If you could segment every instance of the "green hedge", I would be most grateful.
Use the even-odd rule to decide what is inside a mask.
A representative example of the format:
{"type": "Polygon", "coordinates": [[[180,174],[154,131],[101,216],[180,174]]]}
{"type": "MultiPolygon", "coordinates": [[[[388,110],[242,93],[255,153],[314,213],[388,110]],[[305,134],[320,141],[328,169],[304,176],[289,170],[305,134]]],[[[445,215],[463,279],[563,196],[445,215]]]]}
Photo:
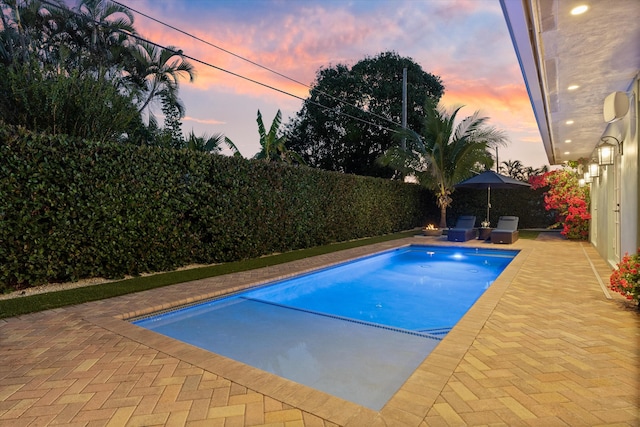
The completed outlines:
{"type": "MultiPolygon", "coordinates": [[[[545,188],[534,190],[526,188],[491,190],[491,202],[490,219],[491,225],[495,227],[501,215],[513,215],[519,217],[519,228],[547,228],[555,222],[554,213],[544,210],[544,196],[545,188]]],[[[465,189],[457,189],[452,195],[453,203],[447,214],[447,223],[452,226],[459,215],[476,215],[477,226],[485,219],[487,204],[487,190],[465,189]]]]}
{"type": "Polygon", "coordinates": [[[66,137],[36,134],[6,126],[0,126],[0,263],[0,291],[51,282],[93,277],[119,278],[126,274],[169,270],[186,264],[225,262],[414,228],[438,217],[438,212],[433,196],[419,186],[387,180],[334,173],[314,169],[186,151],[108,143],[99,144],[66,137]]]}

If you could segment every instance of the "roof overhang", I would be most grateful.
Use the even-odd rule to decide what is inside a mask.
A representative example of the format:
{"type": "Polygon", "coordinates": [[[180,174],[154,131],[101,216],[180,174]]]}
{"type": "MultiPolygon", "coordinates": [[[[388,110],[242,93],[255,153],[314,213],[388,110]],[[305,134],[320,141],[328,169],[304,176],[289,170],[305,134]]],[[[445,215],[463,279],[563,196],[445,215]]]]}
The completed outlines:
{"type": "Polygon", "coordinates": [[[500,0],[501,5],[518,59],[547,156],[551,164],[591,157],[596,145],[607,129],[602,112],[603,103],[606,96],[615,91],[628,92],[640,69],[640,0],[617,0],[612,2],[599,0],[584,0],[578,3],[555,0],[500,0]],[[579,4],[589,5],[588,11],[581,15],[571,15],[571,9],[579,4]],[[577,89],[568,89],[573,85],[578,85],[577,89]]]}

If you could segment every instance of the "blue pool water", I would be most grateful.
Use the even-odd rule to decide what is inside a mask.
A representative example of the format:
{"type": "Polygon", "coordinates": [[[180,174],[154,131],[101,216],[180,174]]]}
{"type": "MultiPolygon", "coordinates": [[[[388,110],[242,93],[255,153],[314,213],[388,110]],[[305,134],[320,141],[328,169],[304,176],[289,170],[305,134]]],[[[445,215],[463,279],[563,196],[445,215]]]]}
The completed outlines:
{"type": "Polygon", "coordinates": [[[451,247],[435,247],[412,245],[336,266],[216,300],[135,321],[137,325],[368,407],[378,411],[490,285],[516,255],[518,251],[451,247]]]}

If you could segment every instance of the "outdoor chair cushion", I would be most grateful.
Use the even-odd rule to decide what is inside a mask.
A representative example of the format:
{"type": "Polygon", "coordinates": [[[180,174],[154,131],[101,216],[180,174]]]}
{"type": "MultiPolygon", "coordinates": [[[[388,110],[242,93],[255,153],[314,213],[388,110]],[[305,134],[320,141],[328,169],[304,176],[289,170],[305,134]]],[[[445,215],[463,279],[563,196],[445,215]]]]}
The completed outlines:
{"type": "Polygon", "coordinates": [[[475,226],[476,216],[467,215],[458,217],[455,227],[448,230],[447,237],[447,241],[466,241],[475,238],[477,230],[476,231],[475,226]]]}
{"type": "Polygon", "coordinates": [[[501,243],[510,244],[518,240],[519,236],[519,233],[517,228],[519,219],[517,216],[501,216],[495,229],[491,233],[491,243],[501,243]]]}

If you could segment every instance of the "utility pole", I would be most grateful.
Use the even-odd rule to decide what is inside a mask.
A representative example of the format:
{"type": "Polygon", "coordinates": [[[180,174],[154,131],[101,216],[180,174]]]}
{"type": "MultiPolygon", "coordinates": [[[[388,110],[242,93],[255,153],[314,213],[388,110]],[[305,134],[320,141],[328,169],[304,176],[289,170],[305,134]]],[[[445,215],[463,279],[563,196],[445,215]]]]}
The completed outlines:
{"type": "Polygon", "coordinates": [[[498,152],[498,148],[496,145],[495,149],[496,153],[496,173],[499,173],[499,165],[498,152]]]}
{"type": "MultiPolygon", "coordinates": [[[[407,130],[407,70],[406,66],[403,70],[403,74],[402,97],[402,126],[403,130],[407,130]]],[[[403,136],[401,145],[403,150],[406,150],[406,137],[403,136]]]]}

